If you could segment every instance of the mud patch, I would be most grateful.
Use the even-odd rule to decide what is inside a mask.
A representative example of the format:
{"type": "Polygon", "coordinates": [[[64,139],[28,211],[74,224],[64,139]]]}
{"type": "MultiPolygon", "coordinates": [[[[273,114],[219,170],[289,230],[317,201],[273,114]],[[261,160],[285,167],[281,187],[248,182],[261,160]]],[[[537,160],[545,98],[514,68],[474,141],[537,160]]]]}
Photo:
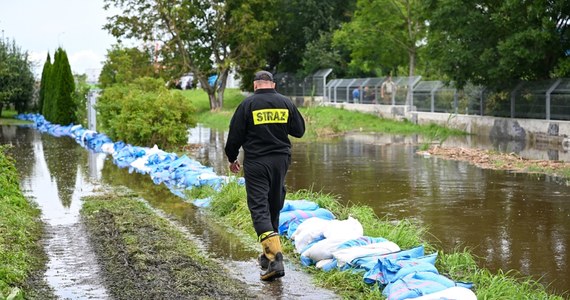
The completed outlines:
{"type": "Polygon", "coordinates": [[[165,220],[156,215],[141,202],[133,198],[109,196],[88,197],[81,212],[98,257],[109,293],[116,299],[194,299],[199,298],[232,299],[255,298],[245,285],[228,275],[224,266],[214,260],[205,258],[193,244],[185,238],[183,234],[174,228],[165,220]]]}
{"type": "Polygon", "coordinates": [[[465,161],[484,169],[505,170],[527,173],[534,173],[545,174],[563,177],[570,175],[570,163],[561,161],[541,160],[531,160],[523,158],[513,153],[498,153],[486,150],[466,148],[456,147],[447,148],[436,146],[426,151],[417,152],[420,154],[436,156],[454,160],[465,161]]]}

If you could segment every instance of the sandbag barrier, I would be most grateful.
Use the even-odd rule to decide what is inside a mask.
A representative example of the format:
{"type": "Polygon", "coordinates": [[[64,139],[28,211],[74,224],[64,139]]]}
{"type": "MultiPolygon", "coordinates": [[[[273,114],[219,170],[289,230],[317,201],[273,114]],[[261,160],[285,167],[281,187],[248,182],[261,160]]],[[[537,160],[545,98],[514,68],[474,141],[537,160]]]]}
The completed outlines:
{"type": "Polygon", "coordinates": [[[72,124],[65,126],[50,123],[41,114],[20,114],[15,117],[21,120],[33,121],[32,127],[40,131],[58,137],[67,136],[72,138],[83,147],[97,153],[104,153],[112,156],[114,164],[121,168],[128,168],[129,173],[135,172],[149,175],[155,184],[165,184],[173,194],[185,199],[184,191],[196,187],[207,185],[219,190],[223,184],[235,179],[240,184],[245,184],[244,179],[217,175],[211,167],[203,166],[197,161],[190,158],[185,155],[181,156],[161,150],[156,145],[152,148],[135,146],[119,141],[114,143],[107,135],[86,129],[79,125],[72,124]]]}
{"type": "MultiPolygon", "coordinates": [[[[280,215],[279,234],[289,239],[295,247],[295,251],[300,254],[302,266],[314,265],[324,271],[337,270],[363,273],[363,281],[369,284],[384,287],[382,292],[389,300],[412,299],[424,300],[431,299],[460,299],[469,300],[478,298],[472,290],[473,284],[454,281],[440,274],[435,267],[437,253],[425,255],[423,245],[411,249],[403,250],[396,244],[381,237],[364,237],[362,224],[351,216],[346,220],[337,220],[331,212],[308,200],[286,200],[280,215]]],[[[165,184],[171,192],[186,200],[185,190],[205,185],[209,185],[217,190],[231,179],[227,176],[218,176],[213,170],[184,155],[180,157],[157,148],[156,144],[153,148],[133,146],[120,141],[115,143],[105,135],[73,124],[65,126],[52,124],[39,114],[20,114],[16,118],[33,122],[32,127],[56,137],[69,136],[82,146],[94,152],[112,155],[114,163],[121,168],[129,168],[129,172],[149,174],[155,184],[165,184]]],[[[197,199],[192,203],[199,207],[208,207],[211,199],[197,199]]],[[[238,183],[244,184],[244,178],[238,178],[238,183]]]]}

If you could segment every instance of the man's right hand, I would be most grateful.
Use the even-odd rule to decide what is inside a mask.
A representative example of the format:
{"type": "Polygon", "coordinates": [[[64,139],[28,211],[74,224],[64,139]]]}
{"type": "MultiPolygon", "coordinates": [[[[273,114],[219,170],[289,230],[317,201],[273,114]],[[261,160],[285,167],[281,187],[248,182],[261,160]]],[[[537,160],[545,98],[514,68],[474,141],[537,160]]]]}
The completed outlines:
{"type": "Polygon", "coordinates": [[[241,169],[241,167],[239,161],[235,160],[237,161],[234,161],[234,162],[230,164],[230,171],[234,173],[238,173],[241,169]]]}

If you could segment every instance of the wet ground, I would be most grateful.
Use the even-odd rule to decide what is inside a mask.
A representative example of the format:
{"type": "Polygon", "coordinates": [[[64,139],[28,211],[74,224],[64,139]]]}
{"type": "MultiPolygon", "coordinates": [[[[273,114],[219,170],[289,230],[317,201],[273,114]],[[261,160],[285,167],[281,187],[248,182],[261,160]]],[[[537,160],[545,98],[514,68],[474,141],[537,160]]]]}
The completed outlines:
{"type": "MultiPolygon", "coordinates": [[[[530,276],[549,286],[549,290],[561,292],[570,290],[570,186],[550,176],[483,169],[466,162],[454,161],[439,157],[418,155],[418,151],[423,142],[420,137],[359,133],[353,133],[341,138],[325,141],[295,143],[293,149],[293,161],[285,182],[291,190],[308,189],[338,195],[344,204],[364,204],[372,207],[378,216],[396,220],[409,219],[427,228],[430,233],[430,241],[445,251],[468,248],[478,257],[479,265],[493,271],[513,269],[530,276]]],[[[519,143],[499,142],[494,144],[490,141],[469,136],[447,140],[444,145],[467,148],[474,147],[515,154],[532,159],[547,159],[551,157],[560,160],[570,155],[562,148],[555,150],[529,147],[519,143]]],[[[224,133],[197,128],[193,130],[190,142],[202,145],[195,153],[196,157],[214,167],[217,173],[227,171],[227,163],[223,158],[224,133]]]]}
{"type": "Polygon", "coordinates": [[[259,250],[256,245],[245,245],[240,238],[210,220],[196,208],[173,195],[163,186],[154,185],[150,177],[137,174],[129,174],[127,170],[117,168],[109,158],[101,154],[93,154],[78,145],[70,138],[56,138],[30,129],[11,126],[0,126],[0,143],[15,145],[10,151],[16,161],[16,165],[21,175],[21,184],[25,194],[37,202],[41,210],[47,233],[43,242],[48,259],[48,267],[44,277],[60,299],[110,299],[95,254],[79,215],[79,211],[83,205],[81,198],[97,192],[101,184],[119,188],[125,186],[139,194],[160,215],[164,216],[177,226],[207,254],[222,261],[232,275],[245,283],[254,294],[259,294],[260,298],[287,299],[336,299],[335,293],[317,287],[311,283],[311,277],[290,261],[286,261],[287,275],[280,280],[269,283],[259,281],[259,269],[255,260],[259,250]]]}
{"type": "MultiPolygon", "coordinates": [[[[570,187],[544,176],[481,169],[466,163],[431,157],[425,157],[416,154],[421,141],[416,137],[403,137],[357,133],[331,141],[296,143],[294,147],[293,162],[287,177],[287,184],[290,190],[306,189],[339,195],[342,202],[370,205],[379,216],[397,219],[408,218],[428,228],[433,237],[433,241],[447,251],[467,246],[480,258],[480,265],[493,271],[514,269],[550,285],[549,289],[558,292],[570,290],[570,201],[570,187]]],[[[255,258],[258,250],[256,245],[244,244],[241,239],[210,220],[202,211],[171,194],[164,186],[155,186],[147,175],[129,174],[127,170],[117,168],[105,155],[91,155],[69,138],[57,138],[40,134],[32,130],[6,126],[0,128],[0,143],[14,143],[13,153],[22,176],[23,188],[37,197],[48,222],[58,223],[59,219],[72,220],[81,203],[79,194],[89,194],[91,181],[117,186],[126,186],[139,194],[157,211],[174,222],[207,253],[225,260],[235,276],[248,284],[258,294],[269,294],[274,298],[295,298],[318,299],[335,297],[331,292],[315,288],[308,275],[289,263],[287,276],[278,283],[267,284],[259,281],[255,258]]],[[[220,174],[227,172],[227,163],[223,153],[225,133],[196,127],[189,142],[198,145],[191,154],[220,174]]],[[[518,152],[527,156],[566,157],[564,150],[542,152],[538,149],[526,148],[518,152]]],[[[452,146],[491,148],[495,146],[468,139],[447,141],[452,146]]],[[[53,282],[60,290],[65,287],[65,275],[53,282]]],[[[97,290],[97,279],[89,280],[94,286],[85,290],[97,290]]],[[[49,256],[56,261],[64,262],[54,252],[49,256]]],[[[56,229],[64,235],[63,225],[56,229]]],[[[64,242],[51,241],[64,247],[64,242]]],[[[91,297],[87,293],[79,297],[91,297]]]]}

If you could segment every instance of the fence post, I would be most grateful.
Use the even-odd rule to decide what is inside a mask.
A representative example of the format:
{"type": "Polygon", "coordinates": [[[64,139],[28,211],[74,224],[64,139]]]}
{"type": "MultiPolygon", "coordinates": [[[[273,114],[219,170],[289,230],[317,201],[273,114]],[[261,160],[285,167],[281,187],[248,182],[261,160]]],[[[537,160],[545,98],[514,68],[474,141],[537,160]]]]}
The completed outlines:
{"type": "MultiPolygon", "coordinates": [[[[454,89],[454,110],[455,114],[458,114],[458,96],[457,89],[454,89]]],[[[467,113],[468,115],[468,112],[467,113]]]]}
{"type": "Polygon", "coordinates": [[[520,82],[511,93],[511,118],[515,118],[515,99],[516,94],[520,89],[524,83],[525,82],[520,82]]]}
{"type": "Polygon", "coordinates": [[[485,89],[483,86],[480,92],[480,116],[484,116],[484,99],[484,95],[485,89]]]}
{"type": "Polygon", "coordinates": [[[546,110],[546,120],[550,120],[551,116],[551,110],[550,106],[551,102],[551,94],[561,82],[561,79],[559,79],[547,90],[546,95],[545,112],[546,110]]]}
{"type": "Polygon", "coordinates": [[[96,113],[95,106],[101,90],[99,89],[93,89],[88,92],[87,101],[87,117],[88,129],[91,130],[96,131],[96,113]]]}

